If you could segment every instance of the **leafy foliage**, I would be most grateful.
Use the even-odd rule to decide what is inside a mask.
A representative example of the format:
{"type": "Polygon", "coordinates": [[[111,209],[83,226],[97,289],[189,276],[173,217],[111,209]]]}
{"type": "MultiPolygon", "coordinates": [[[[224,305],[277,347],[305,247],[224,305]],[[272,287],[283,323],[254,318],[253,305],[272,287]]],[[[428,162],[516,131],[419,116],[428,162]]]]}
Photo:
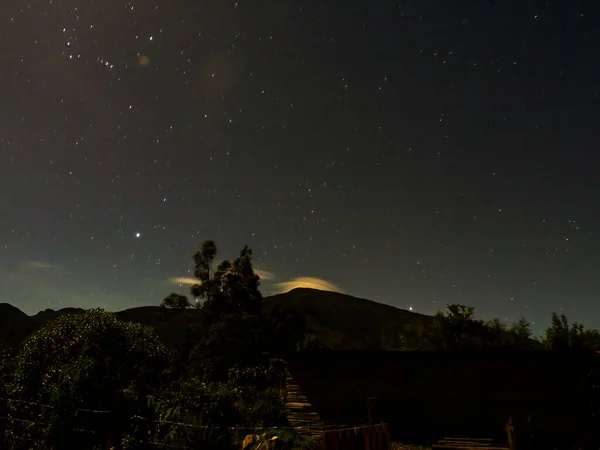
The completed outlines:
{"type": "Polygon", "coordinates": [[[307,333],[307,324],[306,319],[300,312],[293,310],[284,310],[280,308],[272,307],[263,312],[262,319],[261,338],[266,348],[273,352],[283,352],[295,351],[302,342],[306,339],[307,333]]]}
{"type": "Polygon", "coordinates": [[[172,293],[164,299],[160,305],[166,308],[179,309],[186,309],[192,306],[187,297],[183,295],[175,293],[172,293]]]}
{"type": "Polygon", "coordinates": [[[145,409],[145,396],[159,386],[161,372],[167,361],[167,352],[152,330],[142,325],[118,321],[113,314],[95,308],[80,315],[64,315],[53,321],[30,337],[24,344],[16,358],[12,381],[8,387],[11,399],[10,414],[14,420],[9,431],[13,444],[28,439],[60,447],[68,442],[76,443],[79,448],[104,442],[112,437],[135,432],[129,426],[131,416],[145,409]],[[90,438],[71,430],[83,427],[97,433],[90,438]],[[80,410],[107,411],[86,417],[80,410]],[[24,407],[22,401],[47,405],[45,409],[38,406],[24,407]]]}
{"type": "Polygon", "coordinates": [[[312,333],[307,333],[303,340],[299,341],[297,346],[297,350],[302,351],[306,351],[323,350],[328,348],[323,343],[312,333]]]}
{"type": "Polygon", "coordinates": [[[252,265],[252,250],[246,246],[241,250],[240,254],[232,263],[226,260],[220,263],[215,271],[213,267],[217,252],[215,241],[208,240],[203,243],[201,250],[194,254],[195,269],[194,273],[199,282],[191,287],[191,294],[205,307],[217,313],[238,313],[245,312],[251,314],[258,314],[261,306],[262,296],[259,290],[260,280],[259,276],[255,274],[252,265]]]}
{"type": "Polygon", "coordinates": [[[515,323],[510,327],[509,331],[519,338],[523,340],[527,340],[532,339],[533,332],[532,334],[531,324],[525,318],[521,318],[515,323]]]}
{"type": "Polygon", "coordinates": [[[425,326],[421,323],[411,324],[402,324],[393,328],[384,334],[382,344],[384,349],[408,351],[439,350],[453,351],[460,350],[500,349],[516,349],[525,350],[538,348],[539,344],[531,338],[531,326],[525,318],[508,327],[497,318],[486,321],[476,319],[474,307],[457,304],[448,304],[445,312],[436,313],[432,326],[425,326]]]}
{"type": "Polygon", "coordinates": [[[154,438],[159,444],[184,446],[201,444],[205,447],[218,447],[230,445],[239,437],[229,432],[229,427],[265,427],[283,424],[285,420],[282,390],[285,380],[285,367],[281,362],[264,360],[260,353],[273,350],[277,342],[280,348],[296,346],[295,338],[304,334],[303,322],[291,314],[285,315],[279,310],[262,311],[262,296],[259,290],[260,281],[252,266],[252,251],[246,246],[232,263],[224,261],[214,268],[218,248],[213,241],[205,241],[194,257],[195,268],[194,273],[199,282],[191,287],[191,292],[201,307],[195,329],[190,329],[189,338],[179,355],[179,365],[183,370],[176,371],[169,384],[151,398],[151,405],[157,418],[166,425],[157,430],[154,438]],[[206,426],[222,428],[218,433],[208,433],[206,426]],[[196,427],[183,427],[173,423],[192,423],[196,427]],[[283,324],[290,325],[289,333],[283,324]]]}
{"type": "MultiPolygon", "coordinates": [[[[265,303],[259,289],[260,279],[253,269],[251,251],[246,245],[233,262],[224,261],[216,266],[217,247],[214,241],[205,241],[200,250],[193,255],[195,276],[198,282],[189,289],[198,309],[193,309],[186,295],[171,293],[155,311],[157,329],[164,323],[176,324],[180,338],[169,353],[150,328],[117,320],[116,316],[101,310],[90,310],[78,315],[60,316],[32,335],[13,358],[8,348],[0,348],[0,395],[10,400],[0,404],[0,415],[10,417],[5,424],[8,448],[89,448],[110,444],[115,448],[142,448],[145,444],[216,449],[238,447],[248,434],[254,435],[254,445],[266,448],[291,450],[316,445],[313,441],[302,441],[293,433],[275,430],[260,433],[241,431],[239,427],[266,429],[285,425],[284,389],[287,370],[284,362],[266,357],[264,353],[326,349],[331,343],[317,327],[309,328],[307,311],[318,310],[313,306],[301,311],[298,305],[286,309],[265,303]],[[77,430],[94,431],[90,435],[77,430]]],[[[397,322],[388,320],[393,307],[383,308],[374,325],[363,323],[357,333],[376,337],[363,340],[377,344],[378,333],[382,332],[381,347],[395,350],[465,350],[510,348],[523,350],[537,348],[542,344],[532,338],[531,325],[524,318],[509,326],[498,319],[484,321],[476,318],[474,307],[450,303],[446,309],[433,317],[405,314],[396,316],[397,322]]],[[[554,314],[543,343],[548,350],[600,349],[600,331],[586,329],[579,323],[569,324],[565,316],[554,314]]],[[[356,306],[354,322],[339,313],[335,323],[345,333],[364,317],[365,307],[356,306]]],[[[586,377],[586,386],[598,405],[600,370],[594,370],[586,377]]],[[[307,299],[301,292],[300,303],[307,299]]],[[[351,299],[362,304],[362,299],[351,299]]]]}
{"type": "Polygon", "coordinates": [[[231,445],[234,441],[239,440],[240,436],[230,432],[230,427],[255,427],[264,428],[285,425],[284,404],[282,387],[285,381],[285,367],[280,361],[274,360],[267,366],[243,367],[234,367],[229,370],[229,379],[224,382],[206,382],[198,378],[183,378],[151,398],[151,404],[158,419],[164,423],[156,433],[155,441],[165,445],[189,446],[201,444],[206,447],[215,447],[231,445]],[[178,423],[192,424],[196,427],[178,426],[178,423]],[[206,427],[211,426],[210,432],[206,427]]]}
{"type": "Polygon", "coordinates": [[[217,247],[213,241],[205,241],[200,249],[193,257],[195,266],[194,273],[199,282],[191,287],[191,293],[201,303],[201,319],[188,348],[185,355],[188,376],[196,377],[206,382],[226,382],[230,368],[240,365],[250,366],[254,364],[257,356],[264,352],[295,349],[298,341],[303,339],[305,332],[305,324],[301,317],[292,313],[284,313],[278,309],[269,309],[263,312],[262,295],[259,290],[260,278],[254,272],[252,262],[252,250],[245,246],[233,262],[224,261],[214,270],[214,265],[217,254],[217,247]]]}
{"type": "Polygon", "coordinates": [[[434,349],[430,331],[428,332],[422,323],[415,324],[410,323],[397,326],[393,326],[389,327],[387,332],[382,336],[382,349],[387,350],[412,351],[422,351],[434,349]]]}
{"type": "Polygon", "coordinates": [[[586,330],[582,324],[575,322],[569,326],[568,319],[564,314],[559,315],[553,312],[551,325],[546,329],[544,343],[547,349],[553,351],[584,350],[589,350],[596,351],[600,350],[600,332],[594,329],[586,330]]]}
{"type": "Polygon", "coordinates": [[[8,395],[7,387],[11,379],[13,368],[13,361],[12,350],[6,345],[0,343],[0,447],[2,442],[2,431],[6,429],[7,423],[4,418],[8,416],[9,412],[7,397],[8,395]]]}

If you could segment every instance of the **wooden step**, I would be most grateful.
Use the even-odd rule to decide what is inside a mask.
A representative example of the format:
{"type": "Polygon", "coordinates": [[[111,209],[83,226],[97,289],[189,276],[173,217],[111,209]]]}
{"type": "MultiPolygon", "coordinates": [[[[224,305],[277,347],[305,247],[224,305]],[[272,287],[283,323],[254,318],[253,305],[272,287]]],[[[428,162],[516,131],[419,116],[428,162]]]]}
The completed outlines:
{"type": "Polygon", "coordinates": [[[439,440],[437,444],[431,446],[432,448],[439,449],[468,450],[509,450],[508,447],[497,446],[493,445],[493,440],[490,438],[468,438],[446,437],[443,439],[439,440]]]}
{"type": "Polygon", "coordinates": [[[487,447],[475,446],[467,444],[436,444],[431,446],[433,448],[440,449],[444,449],[467,450],[479,450],[483,448],[497,450],[509,450],[509,447],[491,447],[493,446],[487,447]]]}
{"type": "Polygon", "coordinates": [[[319,416],[310,402],[306,397],[299,386],[291,378],[287,378],[286,382],[285,403],[287,419],[290,425],[297,429],[298,432],[306,436],[319,436],[323,434],[324,425],[319,416]]]}

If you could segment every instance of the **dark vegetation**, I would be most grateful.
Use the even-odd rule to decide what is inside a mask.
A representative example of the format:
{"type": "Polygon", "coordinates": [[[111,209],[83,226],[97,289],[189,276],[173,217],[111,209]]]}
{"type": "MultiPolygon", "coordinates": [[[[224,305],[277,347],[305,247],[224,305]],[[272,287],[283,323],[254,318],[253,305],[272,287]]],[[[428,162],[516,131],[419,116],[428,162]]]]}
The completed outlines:
{"type": "Polygon", "coordinates": [[[215,264],[217,249],[213,241],[206,241],[193,258],[197,284],[191,287],[190,297],[173,292],[158,306],[135,308],[116,313],[72,308],[59,311],[46,310],[31,318],[10,305],[0,303],[0,447],[9,449],[52,448],[191,448],[222,449],[239,448],[246,434],[260,435],[257,440],[270,440],[267,448],[293,449],[314,447],[313,442],[296,434],[287,424],[284,401],[286,362],[274,356],[319,350],[416,350],[441,351],[510,349],[523,351],[544,349],[551,351],[600,350],[600,334],[555,313],[543,339],[533,339],[530,325],[524,318],[509,327],[497,319],[485,321],[476,318],[472,307],[448,304],[446,310],[431,317],[336,293],[300,289],[263,299],[259,279],[252,269],[252,251],[246,246],[235,260],[215,264]]]}

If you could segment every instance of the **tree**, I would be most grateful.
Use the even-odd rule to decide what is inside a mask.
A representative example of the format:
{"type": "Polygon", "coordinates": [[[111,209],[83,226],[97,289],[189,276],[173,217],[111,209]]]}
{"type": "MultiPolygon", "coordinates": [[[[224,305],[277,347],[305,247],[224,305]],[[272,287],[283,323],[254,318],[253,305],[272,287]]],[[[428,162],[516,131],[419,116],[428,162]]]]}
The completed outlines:
{"type": "Polygon", "coordinates": [[[481,344],[484,348],[493,349],[506,349],[515,347],[515,336],[507,330],[507,326],[498,318],[494,318],[484,322],[483,325],[482,340],[481,344]]]}
{"type": "Polygon", "coordinates": [[[563,314],[559,315],[556,313],[552,313],[552,318],[551,325],[546,329],[544,342],[547,349],[553,351],[564,351],[570,349],[570,338],[572,335],[569,328],[567,317],[563,314]]]}
{"type": "Polygon", "coordinates": [[[447,304],[445,317],[448,322],[458,325],[465,325],[469,324],[474,321],[474,307],[460,304],[447,304]]]}
{"type": "MultiPolygon", "coordinates": [[[[233,263],[226,260],[214,267],[218,248],[213,240],[203,241],[201,249],[193,255],[195,276],[199,281],[189,289],[200,308],[199,322],[193,331],[184,349],[182,360],[187,361],[187,376],[194,376],[206,381],[223,381],[227,376],[227,370],[234,364],[250,360],[262,351],[266,351],[273,338],[265,331],[271,329],[272,321],[262,311],[262,296],[259,290],[260,278],[254,272],[252,262],[252,250],[245,246],[233,263]]],[[[164,300],[169,304],[174,303],[179,304],[184,301],[173,295],[164,300]]]]}
{"type": "Polygon", "coordinates": [[[459,350],[479,348],[483,346],[485,326],[483,321],[474,318],[474,307],[460,304],[447,304],[445,313],[438,312],[434,317],[434,323],[430,334],[430,338],[435,348],[446,350],[459,350]]]}
{"type": "Polygon", "coordinates": [[[485,321],[484,325],[490,330],[494,332],[500,333],[505,332],[507,328],[505,324],[498,318],[495,318],[485,321]]]}
{"type": "Polygon", "coordinates": [[[277,308],[263,309],[263,299],[260,289],[260,277],[254,272],[252,260],[252,251],[248,246],[244,246],[236,259],[231,262],[226,260],[214,267],[217,254],[217,247],[214,241],[205,241],[200,249],[194,256],[195,269],[194,273],[199,282],[191,287],[191,293],[202,304],[193,347],[187,347],[183,356],[186,362],[186,376],[199,378],[205,382],[224,382],[228,376],[228,370],[235,366],[261,366],[260,357],[261,353],[271,351],[295,351],[299,341],[303,341],[306,331],[306,319],[296,311],[284,311],[277,308]]]}
{"type": "Polygon", "coordinates": [[[142,325],[120,321],[112,314],[100,309],[92,309],[78,315],[62,315],[33,334],[23,345],[15,360],[13,377],[8,389],[11,399],[21,403],[11,403],[10,414],[15,419],[9,433],[13,444],[28,445],[27,439],[43,441],[50,447],[61,448],[69,447],[86,448],[111,441],[115,449],[121,448],[121,435],[135,433],[131,425],[131,417],[135,414],[144,415],[147,396],[158,387],[160,375],[168,359],[167,351],[150,328],[142,325]],[[93,431],[97,434],[77,433],[71,430],[80,428],[93,431]],[[104,411],[106,413],[88,413],[83,410],[104,411]]]}
{"type": "Polygon", "coordinates": [[[283,353],[297,350],[299,344],[304,341],[307,333],[307,324],[306,317],[296,310],[285,310],[275,306],[270,307],[262,313],[261,334],[260,338],[266,350],[283,353]]]}
{"type": "Polygon", "coordinates": [[[530,322],[523,317],[511,325],[508,329],[509,338],[511,343],[509,347],[520,350],[543,350],[543,344],[538,340],[534,338],[530,322]]]}
{"type": "Polygon", "coordinates": [[[432,341],[431,330],[427,330],[420,320],[416,323],[400,324],[390,324],[382,334],[382,347],[384,350],[405,351],[416,351],[435,350],[432,341]]]}
{"type": "Polygon", "coordinates": [[[584,331],[582,337],[583,347],[593,351],[600,351],[600,331],[596,329],[589,329],[584,331]]]}
{"type": "Polygon", "coordinates": [[[544,343],[547,349],[553,351],[580,350],[587,350],[596,351],[600,350],[600,331],[593,329],[585,329],[583,324],[574,321],[570,326],[567,317],[563,314],[559,315],[553,312],[551,326],[546,329],[544,343]]]}
{"type": "Polygon", "coordinates": [[[303,339],[297,343],[297,351],[307,351],[326,350],[327,346],[322,342],[318,338],[315,334],[311,333],[307,333],[303,339]]]}
{"type": "Polygon", "coordinates": [[[194,254],[195,269],[194,273],[199,282],[191,287],[191,294],[205,307],[218,314],[239,313],[259,314],[261,309],[262,296],[259,290],[260,278],[254,272],[252,264],[252,250],[245,246],[241,251],[239,256],[231,263],[226,260],[220,263],[215,271],[213,267],[217,252],[215,241],[208,240],[203,243],[201,250],[194,254]]]}
{"type": "Polygon", "coordinates": [[[162,301],[161,306],[167,308],[183,310],[192,307],[187,297],[183,295],[175,293],[171,293],[162,301]]]}
{"type": "Polygon", "coordinates": [[[260,282],[260,277],[254,273],[252,262],[252,250],[246,245],[241,251],[239,256],[234,261],[231,269],[227,274],[227,285],[229,297],[235,300],[235,306],[251,314],[259,314],[262,304],[262,295],[259,290],[260,282]]]}
{"type": "Polygon", "coordinates": [[[510,327],[509,331],[515,335],[522,339],[532,339],[532,333],[531,324],[525,318],[521,318],[510,327]]]}
{"type": "Polygon", "coordinates": [[[585,344],[584,339],[585,333],[585,329],[583,324],[577,322],[573,322],[569,330],[569,339],[568,337],[569,344],[569,348],[573,350],[580,350],[584,349],[585,344]]]}
{"type": "Polygon", "coordinates": [[[217,284],[215,279],[211,275],[212,268],[217,252],[217,248],[215,242],[211,240],[208,240],[203,243],[201,250],[195,253],[193,257],[195,264],[194,276],[200,281],[191,287],[191,292],[194,297],[203,299],[207,302],[211,301],[217,284]]]}

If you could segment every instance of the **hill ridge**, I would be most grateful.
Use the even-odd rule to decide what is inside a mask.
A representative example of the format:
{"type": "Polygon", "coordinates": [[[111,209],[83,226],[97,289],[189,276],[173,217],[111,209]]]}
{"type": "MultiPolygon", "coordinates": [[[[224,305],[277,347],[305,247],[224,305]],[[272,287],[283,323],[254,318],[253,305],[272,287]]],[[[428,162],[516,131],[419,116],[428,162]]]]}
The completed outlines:
{"type": "MultiPolygon", "coordinates": [[[[424,325],[432,321],[433,317],[370,300],[336,292],[307,288],[296,288],[284,293],[264,297],[264,305],[266,309],[279,309],[300,314],[306,318],[307,331],[334,350],[352,350],[380,348],[382,332],[389,324],[410,323],[420,323],[424,325]]],[[[186,321],[193,320],[195,310],[189,310],[187,314],[165,316],[163,308],[156,305],[131,307],[114,313],[119,319],[131,322],[137,322],[153,327],[166,344],[173,342],[177,337],[176,329],[186,321]]],[[[81,308],[68,307],[57,310],[47,309],[30,316],[26,314],[17,307],[7,303],[0,305],[0,314],[5,304],[0,324],[11,323],[11,336],[3,336],[14,345],[21,342],[34,331],[55,318],[65,314],[79,314],[85,310],[81,308]]]]}

